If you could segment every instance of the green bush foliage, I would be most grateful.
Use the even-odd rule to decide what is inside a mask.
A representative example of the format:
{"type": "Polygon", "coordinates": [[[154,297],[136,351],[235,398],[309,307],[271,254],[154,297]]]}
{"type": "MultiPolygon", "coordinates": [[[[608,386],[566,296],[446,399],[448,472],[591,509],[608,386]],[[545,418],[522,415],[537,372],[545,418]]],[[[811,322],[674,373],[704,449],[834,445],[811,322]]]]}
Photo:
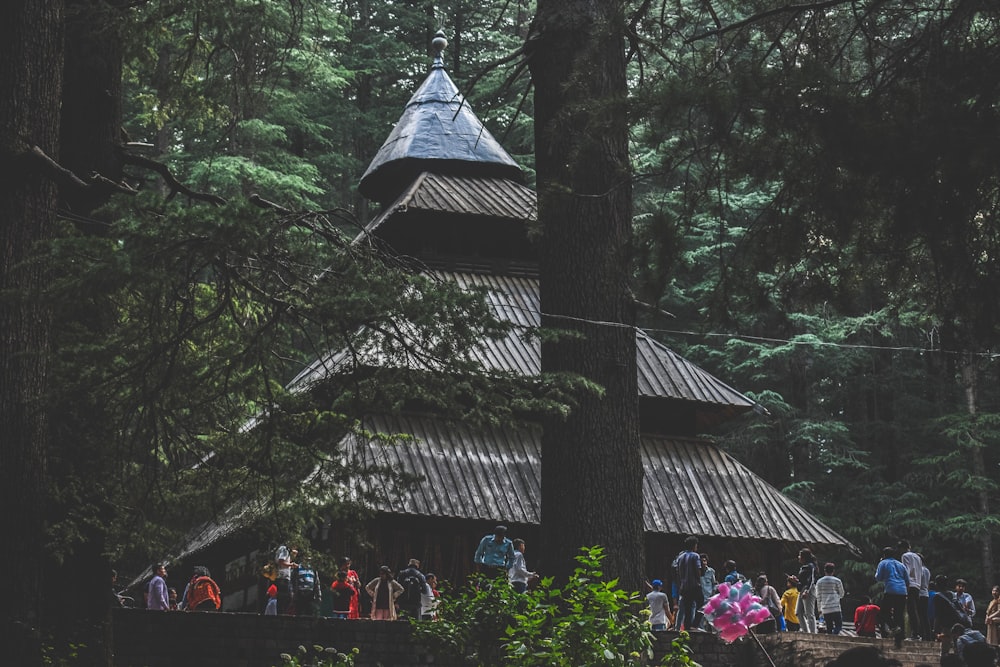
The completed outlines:
{"type": "MultiPolygon", "coordinates": [[[[439,609],[439,622],[414,622],[414,635],[440,655],[464,660],[467,664],[481,666],[505,665],[559,667],[603,667],[650,664],[653,657],[653,638],[646,616],[639,611],[643,603],[640,594],[619,589],[617,579],[608,579],[600,566],[605,553],[601,546],[583,547],[576,559],[578,564],[569,580],[559,588],[551,577],[543,578],[536,587],[523,594],[514,592],[501,574],[495,581],[482,577],[474,579],[470,586],[444,599],[439,609]]],[[[682,632],[661,664],[674,665],[697,665],[690,657],[686,634],[682,632]]]]}

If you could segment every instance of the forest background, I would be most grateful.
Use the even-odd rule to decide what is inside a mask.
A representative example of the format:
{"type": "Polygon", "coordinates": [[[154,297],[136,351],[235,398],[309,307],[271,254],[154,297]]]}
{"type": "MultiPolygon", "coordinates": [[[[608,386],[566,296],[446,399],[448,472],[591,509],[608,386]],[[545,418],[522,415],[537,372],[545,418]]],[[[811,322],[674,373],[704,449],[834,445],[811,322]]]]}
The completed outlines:
{"type": "MultiPolygon", "coordinates": [[[[448,35],[447,68],[475,111],[531,176],[533,169],[533,107],[528,75],[534,5],[521,2],[334,2],[275,0],[107,2],[66,2],[65,70],[46,71],[44,58],[29,67],[36,88],[60,80],[59,156],[31,151],[30,163],[61,184],[59,220],[50,226],[5,225],[4,318],[19,307],[53,323],[43,347],[49,383],[36,394],[4,366],[3,388],[52,415],[44,470],[21,474],[19,454],[3,448],[14,492],[40,503],[4,520],[46,527],[28,552],[84,570],[110,562],[144,562],[167,550],[197,520],[222,511],[251,484],[273,498],[287,498],[301,477],[273,474],[334,459],[322,446],[350,412],[343,403],[321,411],[280,389],[305,361],[345,341],[359,325],[379,328],[402,316],[428,324],[427,341],[449,340],[449,352],[503,329],[474,301],[438,284],[418,284],[377,250],[345,243],[372,212],[356,191],[357,180],[428,68],[430,38],[440,28],[448,35]],[[266,435],[251,443],[234,427],[249,411],[279,405],[266,435]],[[24,288],[18,275],[43,276],[24,288]]],[[[624,4],[634,230],[630,276],[641,325],[661,341],[758,401],[770,414],[742,418],[717,437],[724,448],[861,548],[863,555],[840,565],[852,591],[866,589],[881,547],[905,536],[922,552],[932,572],[965,577],[980,600],[994,583],[999,415],[996,349],[1000,311],[997,209],[1000,189],[1000,7],[973,0],[784,3],[671,0],[624,4]]],[[[432,377],[418,388],[395,377],[357,375],[327,395],[397,403],[414,392],[484,419],[513,415],[539,396],[514,400],[484,383],[460,387],[432,377]]],[[[45,32],[5,20],[6,49],[45,32]]],[[[284,505],[273,526],[304,517],[305,500],[284,505]]],[[[24,137],[7,129],[4,156],[22,152],[24,137]]],[[[4,159],[9,182],[30,162],[4,159]]],[[[4,412],[6,434],[26,428],[4,412]]],[[[4,320],[5,335],[16,343],[20,330],[4,320]]]]}

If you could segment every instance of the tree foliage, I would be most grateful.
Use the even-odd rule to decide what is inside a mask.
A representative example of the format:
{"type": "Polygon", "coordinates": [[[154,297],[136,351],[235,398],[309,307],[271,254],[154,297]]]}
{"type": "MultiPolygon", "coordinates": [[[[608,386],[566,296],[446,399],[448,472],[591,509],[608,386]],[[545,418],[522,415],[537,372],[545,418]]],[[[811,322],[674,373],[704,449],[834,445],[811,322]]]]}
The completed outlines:
{"type": "MultiPolygon", "coordinates": [[[[681,322],[652,326],[689,333],[669,340],[769,407],[772,419],[738,425],[726,440],[755,469],[876,557],[878,547],[903,536],[920,545],[933,571],[964,574],[986,589],[993,575],[991,511],[998,495],[989,474],[998,460],[983,438],[992,438],[996,369],[990,360],[996,337],[996,196],[1000,175],[996,170],[997,79],[994,72],[1000,15],[988,2],[941,2],[932,6],[903,2],[787,4],[755,3],[675,3],[673,20],[666,23],[647,11],[641,25],[668,45],[646,50],[635,138],[640,169],[637,274],[641,292],[681,322]],[[974,537],[980,541],[980,554],[956,546],[974,537]]],[[[859,564],[858,588],[869,584],[869,565],[859,564]]]]}
{"type": "MultiPolygon", "coordinates": [[[[502,577],[493,581],[483,578],[445,596],[439,606],[437,623],[414,623],[414,634],[442,656],[449,656],[480,666],[496,665],[583,666],[648,664],[653,657],[652,636],[647,620],[635,612],[642,597],[621,589],[617,578],[609,578],[604,570],[605,550],[599,546],[580,549],[573,573],[563,585],[557,585],[552,577],[544,577],[538,585],[522,594],[514,591],[502,577]]],[[[698,664],[691,661],[686,643],[686,633],[682,633],[660,664],[698,664]]]]}

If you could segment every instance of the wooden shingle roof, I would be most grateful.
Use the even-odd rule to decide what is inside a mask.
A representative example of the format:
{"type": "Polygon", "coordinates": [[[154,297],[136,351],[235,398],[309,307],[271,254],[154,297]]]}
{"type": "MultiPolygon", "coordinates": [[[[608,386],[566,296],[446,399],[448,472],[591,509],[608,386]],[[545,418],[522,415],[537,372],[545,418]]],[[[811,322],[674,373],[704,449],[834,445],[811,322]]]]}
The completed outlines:
{"type": "MultiPolygon", "coordinates": [[[[485,340],[471,353],[486,371],[514,372],[525,376],[538,375],[541,370],[541,348],[537,338],[523,335],[528,328],[537,327],[540,323],[539,282],[531,277],[437,271],[435,275],[443,280],[451,280],[464,287],[485,287],[489,289],[489,300],[498,316],[517,325],[507,336],[498,340],[485,340]]],[[[755,402],[637,329],[636,334],[639,396],[671,399],[691,402],[694,410],[701,408],[721,411],[730,415],[752,409],[755,402]]],[[[427,368],[427,358],[398,356],[390,358],[373,344],[361,351],[334,351],[315,360],[293,380],[292,386],[305,387],[343,370],[347,364],[358,362],[372,366],[397,365],[402,367],[427,368]]],[[[448,360],[442,359],[436,369],[441,370],[448,368],[448,360]]]]}
{"type": "MultiPolygon", "coordinates": [[[[540,524],[541,512],[541,438],[539,430],[468,426],[426,417],[407,415],[396,417],[376,416],[364,424],[374,433],[410,433],[414,440],[390,445],[384,440],[351,433],[342,443],[345,450],[369,463],[375,463],[425,478],[410,491],[386,494],[376,509],[393,514],[540,524]]],[[[709,441],[646,434],[642,436],[644,523],[646,532],[726,538],[782,541],[792,543],[856,547],[709,441]]]]}

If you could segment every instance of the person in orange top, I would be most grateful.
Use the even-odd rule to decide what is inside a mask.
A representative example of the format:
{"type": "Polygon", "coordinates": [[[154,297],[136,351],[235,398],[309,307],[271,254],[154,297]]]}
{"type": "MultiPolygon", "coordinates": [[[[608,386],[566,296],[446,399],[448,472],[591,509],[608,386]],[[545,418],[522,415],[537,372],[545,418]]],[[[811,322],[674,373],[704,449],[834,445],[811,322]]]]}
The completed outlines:
{"type": "Polygon", "coordinates": [[[357,589],[347,583],[347,573],[339,569],[335,575],[335,580],[330,586],[333,599],[333,618],[344,619],[350,618],[350,612],[352,608],[356,609],[358,593],[357,589]]]}
{"type": "Polygon", "coordinates": [[[221,607],[221,592],[218,585],[211,577],[207,568],[200,566],[194,567],[194,573],[185,590],[184,597],[184,610],[215,611],[221,607]]]}
{"type": "Polygon", "coordinates": [[[347,584],[354,588],[359,593],[351,599],[348,619],[358,619],[360,616],[360,592],[362,589],[361,581],[357,572],[351,568],[351,560],[348,556],[344,556],[338,559],[338,571],[344,572],[346,576],[345,580],[347,584]]]}

